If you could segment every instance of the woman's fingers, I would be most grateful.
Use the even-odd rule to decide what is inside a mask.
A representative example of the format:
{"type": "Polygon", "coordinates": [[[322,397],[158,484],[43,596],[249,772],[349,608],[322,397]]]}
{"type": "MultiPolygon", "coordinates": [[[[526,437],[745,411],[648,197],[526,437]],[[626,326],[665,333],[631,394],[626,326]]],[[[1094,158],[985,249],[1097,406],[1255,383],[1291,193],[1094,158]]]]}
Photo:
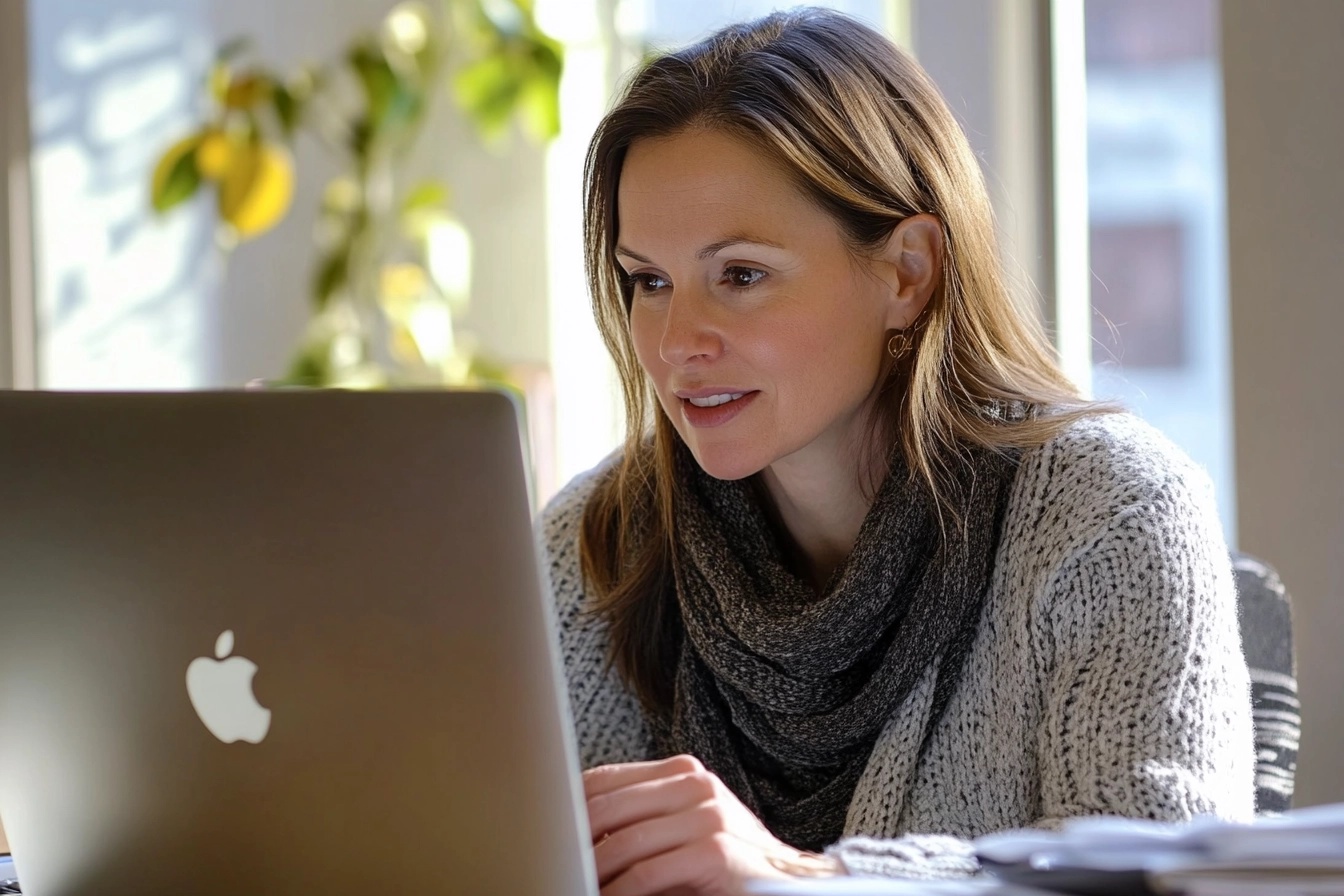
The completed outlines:
{"type": "Polygon", "coordinates": [[[623,827],[601,840],[595,847],[594,852],[599,882],[604,887],[614,879],[638,863],[678,849],[695,840],[710,837],[722,830],[722,819],[712,804],[704,804],[673,815],[656,817],[623,827]]]}
{"type": "Polygon", "coordinates": [[[727,834],[719,837],[698,840],[649,859],[631,868],[611,882],[602,884],[602,896],[650,896],[682,888],[689,892],[702,893],[715,876],[712,869],[726,867],[730,850],[726,843],[727,834]]]}
{"type": "Polygon", "coordinates": [[[583,772],[582,779],[586,797],[590,797],[646,781],[705,771],[704,766],[694,757],[687,755],[679,755],[662,760],[614,764],[595,767],[583,772]]]}
{"type": "Polygon", "coordinates": [[[743,882],[748,878],[782,878],[786,876],[760,859],[759,853],[753,848],[747,848],[732,835],[721,832],[689,843],[636,864],[602,887],[602,896],[650,896],[671,893],[701,896],[740,896],[743,882]]]}
{"type": "Polygon", "coordinates": [[[742,802],[696,759],[687,755],[665,760],[604,766],[584,772],[584,784],[597,868],[604,896],[740,896],[743,881],[752,877],[787,877],[784,869],[771,858],[797,853],[777,840],[742,802]]]}
{"type": "Polygon", "coordinates": [[[683,773],[668,777],[637,781],[621,788],[609,790],[590,796],[586,802],[591,834],[595,842],[626,827],[655,817],[675,815],[703,804],[716,801],[719,794],[714,777],[706,771],[697,773],[683,773]]]}

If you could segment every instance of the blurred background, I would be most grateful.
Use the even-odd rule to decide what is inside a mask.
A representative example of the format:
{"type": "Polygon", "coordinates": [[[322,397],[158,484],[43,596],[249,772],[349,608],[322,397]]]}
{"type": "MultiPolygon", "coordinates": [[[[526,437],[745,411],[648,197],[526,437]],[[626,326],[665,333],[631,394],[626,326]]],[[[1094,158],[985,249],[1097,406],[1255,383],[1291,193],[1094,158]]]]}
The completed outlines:
{"type": "MultiPolygon", "coordinates": [[[[406,4],[365,0],[0,0],[0,143],[10,175],[0,199],[9,212],[0,233],[7,384],[57,389],[231,389],[256,380],[355,385],[504,382],[526,397],[538,499],[599,460],[620,441],[619,391],[588,311],[579,232],[582,159],[588,138],[628,69],[649,50],[686,44],[718,26],[787,5],[759,0],[476,0],[406,4]]],[[[1344,45],[1344,2],[1319,0],[852,0],[828,3],[878,27],[916,54],[942,88],[985,165],[1013,281],[1037,301],[1071,375],[1093,395],[1120,399],[1180,443],[1213,478],[1228,540],[1278,566],[1296,600],[1304,733],[1298,804],[1344,800],[1344,766],[1333,746],[1344,739],[1344,609],[1338,599],[1344,531],[1339,333],[1344,329],[1334,265],[1344,228],[1337,50],[1344,45]]]]}

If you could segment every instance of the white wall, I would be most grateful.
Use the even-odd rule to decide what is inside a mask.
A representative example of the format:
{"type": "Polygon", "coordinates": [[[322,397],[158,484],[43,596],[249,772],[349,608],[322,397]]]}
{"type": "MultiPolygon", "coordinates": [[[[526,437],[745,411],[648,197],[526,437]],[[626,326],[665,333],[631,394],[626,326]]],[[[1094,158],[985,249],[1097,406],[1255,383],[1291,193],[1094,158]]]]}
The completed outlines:
{"type": "Polygon", "coordinates": [[[85,0],[28,3],[35,261],[39,337],[38,358],[40,383],[57,386],[195,385],[204,378],[202,334],[205,298],[212,289],[210,273],[194,262],[209,242],[202,216],[184,215],[161,227],[148,216],[146,177],[156,151],[186,128],[195,90],[194,73],[201,71],[207,51],[203,0],[138,0],[111,8],[85,0]]]}
{"type": "Polygon", "coordinates": [[[1223,57],[1227,137],[1228,217],[1239,545],[1276,565],[1293,597],[1302,703],[1303,739],[1298,782],[1298,804],[1344,801],[1344,548],[1344,300],[1341,296],[1344,248],[1344,119],[1339,113],[1344,77],[1338,58],[1344,45],[1344,4],[1336,0],[1296,0],[1286,5],[1256,0],[1223,0],[1223,57]]]}

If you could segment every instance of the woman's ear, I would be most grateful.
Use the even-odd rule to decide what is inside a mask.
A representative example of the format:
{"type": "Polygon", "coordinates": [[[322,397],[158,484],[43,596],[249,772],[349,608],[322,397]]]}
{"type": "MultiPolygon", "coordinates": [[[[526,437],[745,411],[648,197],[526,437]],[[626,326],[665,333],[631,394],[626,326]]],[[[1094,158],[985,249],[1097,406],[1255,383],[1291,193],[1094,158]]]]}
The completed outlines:
{"type": "Polygon", "coordinates": [[[944,244],[941,220],[930,214],[917,214],[901,221],[891,232],[875,258],[875,267],[888,289],[887,329],[902,330],[912,326],[941,282],[944,244]]]}

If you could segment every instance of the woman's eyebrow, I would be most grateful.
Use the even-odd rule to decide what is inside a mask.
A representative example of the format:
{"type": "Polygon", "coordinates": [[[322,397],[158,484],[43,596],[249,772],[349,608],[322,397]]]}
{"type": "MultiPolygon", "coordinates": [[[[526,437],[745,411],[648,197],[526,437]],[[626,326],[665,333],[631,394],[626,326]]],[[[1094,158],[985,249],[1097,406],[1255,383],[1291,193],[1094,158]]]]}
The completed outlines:
{"type": "Polygon", "coordinates": [[[643,263],[652,264],[651,260],[625,247],[618,245],[615,250],[616,254],[626,256],[643,263]]]}
{"type": "Polygon", "coordinates": [[[744,235],[736,235],[711,243],[697,252],[697,258],[706,259],[731,246],[742,244],[748,244],[783,250],[784,247],[772,241],[756,237],[744,235]]]}
{"type": "MultiPolygon", "coordinates": [[[[744,236],[732,236],[706,245],[695,254],[698,259],[705,259],[711,257],[726,248],[740,244],[749,244],[782,250],[786,248],[772,241],[754,237],[744,236]]],[[[652,264],[651,260],[623,246],[618,245],[615,250],[616,254],[625,256],[640,262],[652,264]]]]}

